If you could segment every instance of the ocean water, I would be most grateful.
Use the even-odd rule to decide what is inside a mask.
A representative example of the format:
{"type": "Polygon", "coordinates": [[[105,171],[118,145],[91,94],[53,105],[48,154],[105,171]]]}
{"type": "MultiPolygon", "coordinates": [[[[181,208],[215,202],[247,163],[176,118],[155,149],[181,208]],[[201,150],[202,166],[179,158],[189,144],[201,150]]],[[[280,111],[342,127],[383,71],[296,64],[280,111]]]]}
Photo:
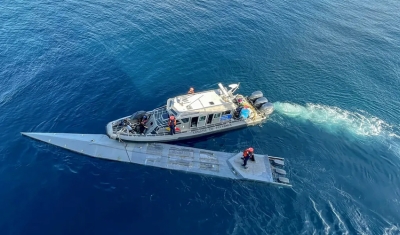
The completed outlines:
{"type": "Polygon", "coordinates": [[[48,1],[44,0],[20,1],[2,0],[0,7],[0,234],[296,234],[400,234],[400,33],[400,1],[223,1],[101,1],[81,0],[48,1]],[[254,147],[256,152],[284,157],[293,189],[286,189],[250,182],[240,182],[90,158],[22,137],[20,131],[84,133],[105,133],[105,123],[138,110],[150,109],[163,105],[167,98],[183,93],[191,86],[198,90],[215,88],[218,81],[227,84],[241,82],[240,93],[247,94],[260,89],[275,106],[275,112],[264,125],[182,142],[177,144],[221,151],[238,152],[249,146],[254,147]]]}

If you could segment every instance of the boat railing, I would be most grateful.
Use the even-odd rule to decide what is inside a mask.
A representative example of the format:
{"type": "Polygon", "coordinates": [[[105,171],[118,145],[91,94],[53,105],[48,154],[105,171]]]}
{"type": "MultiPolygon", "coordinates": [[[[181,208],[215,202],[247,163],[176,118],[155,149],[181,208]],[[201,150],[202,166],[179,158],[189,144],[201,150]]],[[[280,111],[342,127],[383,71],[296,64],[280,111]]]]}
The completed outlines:
{"type": "Polygon", "coordinates": [[[158,108],[154,109],[151,111],[149,112],[152,113],[153,113],[153,114],[160,111],[160,110],[163,111],[161,110],[166,110],[166,105],[165,105],[163,106],[162,106],[158,108]]]}
{"type": "MultiPolygon", "coordinates": [[[[187,130],[181,131],[177,131],[176,133],[177,135],[189,132],[190,131],[194,131],[211,128],[220,126],[222,125],[235,123],[243,121],[242,119],[233,119],[232,117],[232,119],[225,121],[205,126],[199,127],[193,127],[187,130]]],[[[166,109],[166,105],[158,108],[151,111],[151,112],[155,117],[156,125],[157,125],[159,129],[166,128],[167,128],[166,123],[161,117],[164,113],[168,113],[166,109]]],[[[148,133],[144,134],[132,133],[128,131],[124,126],[121,130],[116,131],[117,136],[118,135],[131,136],[137,137],[156,136],[161,136],[170,135],[168,131],[164,131],[160,133],[154,133],[156,134],[148,133]]],[[[262,116],[255,110],[254,114],[257,114],[252,118],[250,118],[254,121],[257,115],[262,118],[262,116]]]]}
{"type": "MultiPolygon", "coordinates": [[[[199,130],[204,128],[205,129],[216,127],[223,125],[229,124],[236,123],[243,121],[244,120],[238,119],[230,119],[230,120],[222,122],[196,128],[192,128],[187,130],[176,132],[176,136],[177,135],[189,132],[190,131],[194,131],[199,130]]],[[[165,132],[153,134],[152,133],[144,134],[131,133],[124,127],[116,134],[121,134],[127,136],[141,137],[152,136],[161,136],[170,135],[169,132],[165,132]],[[121,132],[121,130],[124,130],[124,129],[126,130],[121,132]]],[[[159,128],[163,128],[165,127],[161,127],[159,128]]]]}

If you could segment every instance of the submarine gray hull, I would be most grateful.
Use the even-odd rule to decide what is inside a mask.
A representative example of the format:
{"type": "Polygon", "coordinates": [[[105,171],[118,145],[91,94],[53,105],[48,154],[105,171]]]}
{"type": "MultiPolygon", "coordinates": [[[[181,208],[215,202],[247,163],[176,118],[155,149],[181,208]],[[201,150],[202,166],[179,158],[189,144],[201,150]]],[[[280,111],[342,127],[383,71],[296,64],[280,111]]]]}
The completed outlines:
{"type": "Polygon", "coordinates": [[[238,180],[247,180],[273,184],[287,187],[291,187],[289,181],[285,176],[286,172],[282,168],[284,164],[283,158],[255,154],[256,161],[249,161],[247,170],[240,165],[244,162],[241,159],[243,153],[230,153],[178,146],[160,143],[119,142],[101,134],[81,134],[59,133],[37,133],[23,132],[22,135],[75,152],[92,157],[109,160],[118,161],[162,168],[171,170],[175,170],[238,180]]]}

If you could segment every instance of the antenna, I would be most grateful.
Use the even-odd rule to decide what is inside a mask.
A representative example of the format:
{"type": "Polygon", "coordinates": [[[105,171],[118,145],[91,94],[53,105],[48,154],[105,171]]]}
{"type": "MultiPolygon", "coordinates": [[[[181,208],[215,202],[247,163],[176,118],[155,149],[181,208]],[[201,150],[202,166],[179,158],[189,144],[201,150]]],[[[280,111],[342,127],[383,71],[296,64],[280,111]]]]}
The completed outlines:
{"type": "Polygon", "coordinates": [[[228,86],[231,88],[228,92],[231,96],[239,87],[240,83],[236,84],[232,84],[228,86]]]}
{"type": "Polygon", "coordinates": [[[218,85],[220,89],[224,96],[229,97],[229,95],[226,90],[224,86],[223,88],[223,85],[220,83],[218,83],[218,85]]]}

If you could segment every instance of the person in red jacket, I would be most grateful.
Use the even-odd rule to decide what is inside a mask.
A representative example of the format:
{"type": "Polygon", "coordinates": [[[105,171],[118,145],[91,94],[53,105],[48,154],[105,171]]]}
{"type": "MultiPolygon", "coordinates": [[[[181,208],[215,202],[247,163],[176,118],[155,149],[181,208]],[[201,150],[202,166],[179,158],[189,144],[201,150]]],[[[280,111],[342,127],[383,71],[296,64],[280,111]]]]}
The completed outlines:
{"type": "Polygon", "coordinates": [[[243,158],[244,162],[242,166],[247,169],[247,162],[250,158],[253,161],[255,161],[254,156],[254,149],[251,147],[244,150],[242,160],[243,158]]]}
{"type": "Polygon", "coordinates": [[[176,120],[174,116],[170,116],[170,118],[168,124],[168,125],[170,129],[170,133],[171,135],[175,134],[176,120]]]}

